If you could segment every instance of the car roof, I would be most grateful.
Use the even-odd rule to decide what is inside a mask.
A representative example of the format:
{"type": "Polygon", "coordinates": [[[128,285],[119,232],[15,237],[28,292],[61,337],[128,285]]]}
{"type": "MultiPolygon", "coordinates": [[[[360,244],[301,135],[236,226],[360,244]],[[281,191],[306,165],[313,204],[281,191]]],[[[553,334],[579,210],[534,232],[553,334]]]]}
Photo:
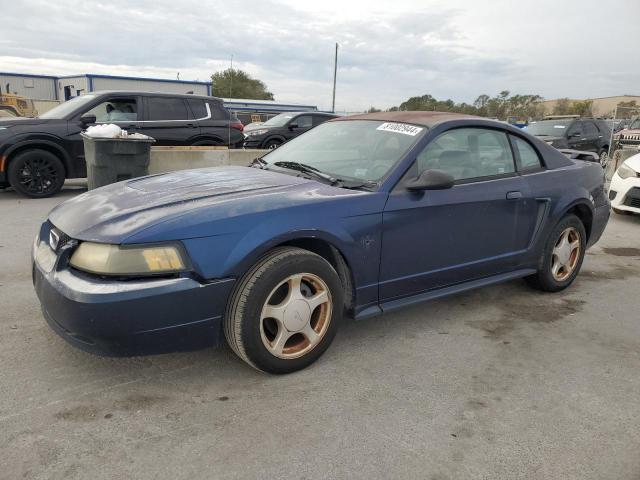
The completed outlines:
{"type": "Polygon", "coordinates": [[[395,111],[393,112],[378,112],[374,113],[350,115],[337,118],[331,121],[368,120],[374,120],[388,122],[392,122],[407,123],[425,126],[430,128],[440,123],[458,120],[469,120],[473,119],[480,120],[487,120],[486,118],[469,115],[450,112],[424,111],[395,111]]]}
{"type": "Polygon", "coordinates": [[[188,94],[182,94],[161,92],[145,91],[123,90],[104,90],[102,91],[94,91],[87,94],[92,95],[131,95],[152,96],[169,97],[176,98],[174,97],[185,98],[190,98],[205,99],[211,101],[217,101],[222,103],[222,99],[217,97],[200,95],[188,94]]]}

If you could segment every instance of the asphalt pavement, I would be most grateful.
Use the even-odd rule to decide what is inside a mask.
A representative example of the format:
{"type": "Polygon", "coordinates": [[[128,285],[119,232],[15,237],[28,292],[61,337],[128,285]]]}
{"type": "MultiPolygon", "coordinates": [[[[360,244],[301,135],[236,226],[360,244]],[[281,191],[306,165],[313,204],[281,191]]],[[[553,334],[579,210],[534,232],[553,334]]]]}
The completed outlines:
{"type": "Polygon", "coordinates": [[[559,294],[540,294],[519,280],[411,307],[379,318],[346,323],[323,358],[307,370],[286,376],[270,376],[250,369],[227,348],[139,358],[101,358],[76,350],[48,330],[31,284],[29,257],[31,241],[51,207],[82,190],[68,188],[52,199],[24,199],[9,191],[0,194],[0,479],[248,479],[371,479],[376,478],[471,479],[640,479],[640,296],[640,217],[613,215],[601,241],[588,252],[580,275],[572,287],[559,294]]]}

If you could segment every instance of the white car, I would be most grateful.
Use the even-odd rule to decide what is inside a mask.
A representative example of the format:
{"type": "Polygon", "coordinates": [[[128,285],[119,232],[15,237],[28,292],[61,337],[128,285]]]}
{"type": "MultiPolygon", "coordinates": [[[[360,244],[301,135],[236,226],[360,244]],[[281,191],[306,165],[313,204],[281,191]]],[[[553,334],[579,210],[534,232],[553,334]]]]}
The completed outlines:
{"type": "Polygon", "coordinates": [[[610,185],[609,192],[609,198],[614,212],[619,213],[623,213],[627,212],[640,214],[640,153],[625,160],[613,175],[610,185]]]}

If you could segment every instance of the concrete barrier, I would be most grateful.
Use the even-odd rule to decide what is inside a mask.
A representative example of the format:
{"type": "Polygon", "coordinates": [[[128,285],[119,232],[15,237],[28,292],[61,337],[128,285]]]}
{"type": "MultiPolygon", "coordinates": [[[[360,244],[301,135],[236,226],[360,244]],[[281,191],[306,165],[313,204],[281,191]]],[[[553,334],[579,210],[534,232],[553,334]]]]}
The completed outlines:
{"type": "Polygon", "coordinates": [[[189,169],[202,168],[229,165],[248,166],[254,158],[267,154],[268,150],[246,149],[232,149],[230,150],[225,147],[197,146],[187,146],[183,147],[169,146],[155,146],[151,148],[151,154],[149,168],[149,174],[154,174],[189,169]]]}

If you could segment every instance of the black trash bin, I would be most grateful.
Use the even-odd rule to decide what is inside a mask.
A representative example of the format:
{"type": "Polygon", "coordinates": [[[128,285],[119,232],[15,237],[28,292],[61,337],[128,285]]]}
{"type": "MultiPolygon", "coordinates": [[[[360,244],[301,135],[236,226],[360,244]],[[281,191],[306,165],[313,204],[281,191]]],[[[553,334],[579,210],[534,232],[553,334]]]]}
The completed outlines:
{"type": "Polygon", "coordinates": [[[133,138],[129,137],[119,138],[93,138],[81,132],[83,138],[89,190],[120,181],[147,175],[150,158],[150,147],[155,141],[152,137],[142,138],[133,138]]]}

